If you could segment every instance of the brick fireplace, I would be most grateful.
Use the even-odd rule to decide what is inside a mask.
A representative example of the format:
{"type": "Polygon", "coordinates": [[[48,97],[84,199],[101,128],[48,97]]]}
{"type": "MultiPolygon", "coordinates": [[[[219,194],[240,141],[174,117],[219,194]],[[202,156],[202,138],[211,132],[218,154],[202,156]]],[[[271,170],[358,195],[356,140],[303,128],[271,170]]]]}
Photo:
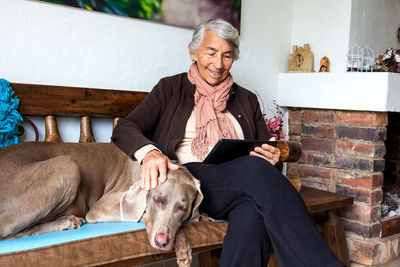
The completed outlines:
{"type": "Polygon", "coordinates": [[[392,258],[399,256],[398,243],[400,239],[400,234],[386,239],[379,239],[382,227],[380,222],[383,193],[382,189],[384,177],[383,172],[385,164],[385,150],[386,128],[388,121],[387,113],[379,112],[363,112],[311,109],[291,109],[289,111],[289,133],[290,139],[297,140],[302,144],[302,156],[298,162],[288,164],[287,177],[299,177],[304,185],[328,191],[340,193],[354,197],[354,204],[348,208],[342,210],[339,214],[344,222],[347,233],[350,261],[368,265],[386,262],[392,258]]]}
{"type": "MultiPolygon", "coordinates": [[[[289,139],[298,140],[302,145],[302,156],[298,162],[287,164],[287,178],[294,178],[299,177],[304,185],[328,191],[340,193],[354,197],[354,205],[339,211],[339,216],[344,222],[350,262],[370,266],[400,261],[400,216],[396,216],[389,221],[381,219],[385,177],[400,186],[400,114],[397,106],[388,105],[388,101],[392,101],[391,97],[396,97],[398,103],[400,98],[396,96],[381,95],[386,91],[376,86],[383,81],[392,79],[392,73],[379,82],[372,82],[377,92],[375,99],[368,93],[373,91],[363,87],[358,93],[358,98],[347,99],[346,91],[355,94],[349,90],[358,90],[357,86],[353,87],[348,85],[349,80],[342,82],[332,78],[331,88],[316,87],[312,90],[313,81],[304,76],[288,76],[284,74],[280,85],[281,95],[279,100],[280,104],[288,108],[289,139]],[[365,107],[371,102],[371,98],[379,103],[381,97],[386,99],[383,108],[374,106],[365,107]],[[304,94],[312,97],[306,98],[295,92],[301,88],[304,94]],[[302,82],[307,86],[302,88],[302,82]],[[325,97],[319,96],[326,93],[325,97]]],[[[400,84],[400,75],[393,77],[398,83],[394,84],[400,84]]],[[[384,88],[391,86],[389,81],[384,88]]],[[[318,80],[322,76],[314,76],[318,80]]]]}

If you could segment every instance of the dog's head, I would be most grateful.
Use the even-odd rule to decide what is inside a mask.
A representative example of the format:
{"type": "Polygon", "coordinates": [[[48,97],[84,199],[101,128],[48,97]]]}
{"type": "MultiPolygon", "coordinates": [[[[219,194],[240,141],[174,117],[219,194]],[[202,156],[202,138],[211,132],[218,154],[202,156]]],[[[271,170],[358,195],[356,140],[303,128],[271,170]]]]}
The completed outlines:
{"type": "Polygon", "coordinates": [[[162,250],[172,250],[176,232],[184,221],[189,219],[196,221],[201,217],[198,209],[203,197],[200,188],[200,182],[192,176],[185,167],[181,166],[177,171],[168,171],[166,182],[162,183],[155,189],[149,191],[140,189],[139,184],[133,187],[122,196],[121,201],[121,219],[128,221],[137,221],[141,220],[145,222],[148,239],[152,247],[162,250]]]}

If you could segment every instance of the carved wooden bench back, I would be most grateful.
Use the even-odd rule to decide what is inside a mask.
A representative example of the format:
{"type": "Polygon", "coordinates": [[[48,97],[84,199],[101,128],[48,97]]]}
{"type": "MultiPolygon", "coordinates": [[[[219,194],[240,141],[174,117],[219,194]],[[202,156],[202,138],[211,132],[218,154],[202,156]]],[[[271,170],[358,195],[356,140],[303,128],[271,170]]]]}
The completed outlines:
{"type": "Polygon", "coordinates": [[[113,124],[115,126],[118,119],[125,116],[141,103],[148,93],[132,91],[98,89],[60,86],[11,83],[11,86],[14,91],[16,96],[20,99],[19,111],[23,116],[36,115],[45,116],[45,136],[44,141],[51,142],[62,142],[58,129],[56,120],[56,116],[80,116],[80,137],[79,142],[83,143],[90,142],[95,142],[91,125],[91,117],[114,117],[113,124]]]}

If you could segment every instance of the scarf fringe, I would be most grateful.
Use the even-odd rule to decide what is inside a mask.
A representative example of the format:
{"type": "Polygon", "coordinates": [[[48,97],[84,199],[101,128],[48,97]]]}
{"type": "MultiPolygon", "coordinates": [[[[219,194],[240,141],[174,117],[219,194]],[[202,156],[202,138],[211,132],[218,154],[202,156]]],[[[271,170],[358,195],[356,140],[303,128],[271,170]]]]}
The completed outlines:
{"type": "Polygon", "coordinates": [[[191,146],[191,150],[193,155],[200,160],[204,160],[207,155],[209,151],[209,146],[214,147],[220,139],[233,139],[228,129],[232,126],[232,131],[234,131],[233,125],[229,119],[226,115],[220,114],[225,117],[218,120],[214,119],[209,121],[205,126],[201,127],[196,127],[196,136],[193,140],[191,146]],[[210,131],[211,128],[217,129],[217,131],[210,131]]]}

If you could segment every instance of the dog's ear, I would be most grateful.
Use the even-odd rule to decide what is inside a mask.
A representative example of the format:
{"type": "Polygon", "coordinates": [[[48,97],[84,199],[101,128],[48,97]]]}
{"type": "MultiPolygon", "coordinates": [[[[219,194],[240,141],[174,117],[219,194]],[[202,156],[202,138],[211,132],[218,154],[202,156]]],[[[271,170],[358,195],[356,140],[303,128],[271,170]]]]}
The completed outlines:
{"type": "Polygon", "coordinates": [[[132,185],[130,189],[123,194],[120,200],[120,209],[121,221],[131,221],[138,222],[142,217],[146,209],[147,205],[147,200],[149,192],[148,190],[141,190],[139,182],[132,185]]]}
{"type": "Polygon", "coordinates": [[[203,199],[203,195],[200,188],[200,181],[193,177],[192,178],[197,190],[197,193],[193,204],[192,213],[190,220],[194,221],[198,221],[200,220],[200,216],[199,207],[203,199]]]}

